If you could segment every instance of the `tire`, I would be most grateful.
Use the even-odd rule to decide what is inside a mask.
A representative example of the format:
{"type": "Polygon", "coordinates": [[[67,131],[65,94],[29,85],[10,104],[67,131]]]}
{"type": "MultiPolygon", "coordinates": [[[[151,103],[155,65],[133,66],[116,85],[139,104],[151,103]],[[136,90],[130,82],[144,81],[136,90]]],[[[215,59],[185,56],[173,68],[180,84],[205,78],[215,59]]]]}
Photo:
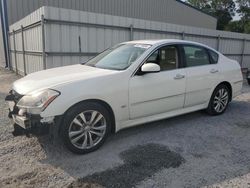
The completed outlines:
{"type": "Polygon", "coordinates": [[[207,110],[206,110],[208,114],[213,115],[219,115],[223,114],[226,110],[230,101],[230,99],[231,93],[229,89],[226,85],[222,84],[218,86],[217,86],[214,91],[211,97],[207,110]]]}
{"type": "Polygon", "coordinates": [[[81,154],[85,154],[96,150],[103,145],[105,141],[111,130],[111,117],[107,109],[98,103],[94,102],[84,102],[78,104],[70,109],[65,115],[61,131],[61,136],[64,143],[67,148],[74,153],[81,154]]]}
{"type": "Polygon", "coordinates": [[[247,79],[248,85],[250,85],[250,78],[247,79]]]}

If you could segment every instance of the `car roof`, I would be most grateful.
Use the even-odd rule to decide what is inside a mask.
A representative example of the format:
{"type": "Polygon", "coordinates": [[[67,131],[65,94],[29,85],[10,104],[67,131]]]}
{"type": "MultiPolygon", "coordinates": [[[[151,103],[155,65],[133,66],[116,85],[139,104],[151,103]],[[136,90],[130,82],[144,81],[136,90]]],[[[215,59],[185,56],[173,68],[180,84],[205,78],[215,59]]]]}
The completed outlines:
{"type": "Polygon", "coordinates": [[[159,45],[171,43],[175,43],[186,44],[202,46],[206,48],[210,49],[218,53],[219,53],[219,52],[212,48],[206,45],[196,42],[184,40],[172,39],[152,39],[148,40],[136,40],[132,41],[124,42],[124,44],[142,44],[155,45],[159,45]]]}
{"type": "Polygon", "coordinates": [[[164,43],[180,42],[183,42],[183,40],[169,39],[152,39],[148,40],[137,40],[125,42],[125,43],[138,44],[147,44],[152,45],[164,43]]]}

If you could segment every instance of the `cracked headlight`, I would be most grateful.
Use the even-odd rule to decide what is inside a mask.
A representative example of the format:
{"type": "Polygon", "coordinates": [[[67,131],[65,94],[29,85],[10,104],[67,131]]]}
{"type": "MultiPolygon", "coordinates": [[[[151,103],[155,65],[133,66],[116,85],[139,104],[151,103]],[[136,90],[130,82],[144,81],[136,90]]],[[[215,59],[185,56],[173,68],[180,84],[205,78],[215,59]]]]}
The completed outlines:
{"type": "Polygon", "coordinates": [[[48,105],[57,97],[60,95],[60,92],[53,90],[50,89],[41,91],[37,92],[34,92],[27,95],[23,96],[17,104],[17,105],[20,109],[24,109],[27,110],[28,113],[34,114],[38,114],[45,110],[48,105]]]}

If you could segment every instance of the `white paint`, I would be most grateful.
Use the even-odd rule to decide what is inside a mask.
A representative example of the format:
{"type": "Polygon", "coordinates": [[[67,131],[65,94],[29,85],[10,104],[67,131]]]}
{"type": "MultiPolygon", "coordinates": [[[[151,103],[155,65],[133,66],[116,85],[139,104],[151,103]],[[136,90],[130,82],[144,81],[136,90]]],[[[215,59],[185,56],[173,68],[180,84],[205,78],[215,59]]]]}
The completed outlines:
{"type": "Polygon", "coordinates": [[[211,95],[216,86],[222,82],[226,81],[231,84],[234,97],[240,93],[242,86],[242,77],[240,65],[236,61],[231,60],[219,53],[219,62],[215,65],[209,65],[197,67],[179,69],[155,73],[150,73],[140,76],[133,75],[135,72],[149,54],[162,45],[187,43],[207,47],[201,44],[186,41],[176,40],[152,40],[148,41],[135,41],[127,43],[144,44],[148,44],[153,45],[127,69],[123,71],[106,70],[82,65],[75,65],[52,69],[31,74],[15,82],[12,88],[21,94],[26,95],[32,92],[45,89],[54,89],[61,92],[61,95],[54,100],[41,114],[43,118],[62,115],[73,105],[84,100],[93,99],[101,100],[109,104],[114,112],[117,131],[121,129],[139,124],[166,118],[198,110],[207,108],[211,95]],[[174,79],[178,75],[183,75],[182,79],[174,79]],[[218,72],[212,73],[212,69],[218,70],[218,72]]]}

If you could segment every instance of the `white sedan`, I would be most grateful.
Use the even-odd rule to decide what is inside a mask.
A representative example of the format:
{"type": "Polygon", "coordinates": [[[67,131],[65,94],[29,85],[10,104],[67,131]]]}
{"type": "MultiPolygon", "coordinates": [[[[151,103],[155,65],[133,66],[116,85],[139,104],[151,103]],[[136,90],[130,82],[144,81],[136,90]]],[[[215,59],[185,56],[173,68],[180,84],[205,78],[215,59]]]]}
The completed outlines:
{"type": "Polygon", "coordinates": [[[76,153],[87,153],[95,150],[103,144],[108,135],[122,129],[145,123],[163,119],[199,110],[205,109],[210,115],[218,115],[224,113],[230,101],[241,92],[243,80],[240,66],[237,62],[226,57],[208,46],[193,42],[178,40],[144,40],[140,41],[132,41],[119,44],[103,52],[86,63],[77,65],[61,67],[33,73],[15,82],[9,94],[5,100],[9,102],[10,110],[9,117],[13,119],[15,129],[21,128],[29,132],[48,126],[53,133],[60,135],[68,149],[76,153]]]}

